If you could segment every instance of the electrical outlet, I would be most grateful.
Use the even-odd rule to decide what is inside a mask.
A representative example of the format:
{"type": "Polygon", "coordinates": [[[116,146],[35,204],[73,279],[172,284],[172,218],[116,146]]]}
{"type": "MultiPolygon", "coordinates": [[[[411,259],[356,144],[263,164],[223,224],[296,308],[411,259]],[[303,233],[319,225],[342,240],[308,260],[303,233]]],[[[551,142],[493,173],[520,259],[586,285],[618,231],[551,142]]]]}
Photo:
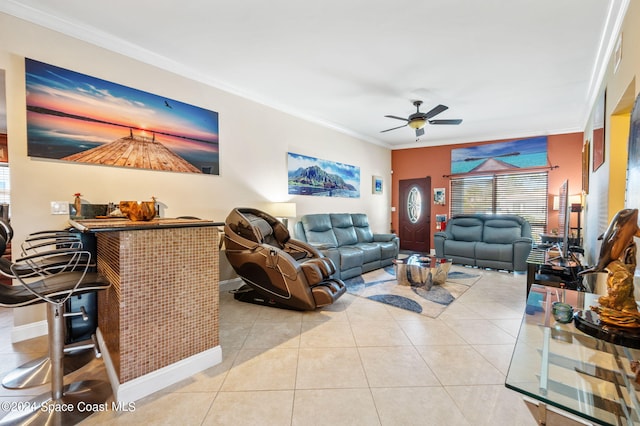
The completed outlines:
{"type": "Polygon", "coordinates": [[[68,202],[64,201],[51,201],[51,214],[54,215],[68,215],[69,213],[69,206],[68,202]]]}

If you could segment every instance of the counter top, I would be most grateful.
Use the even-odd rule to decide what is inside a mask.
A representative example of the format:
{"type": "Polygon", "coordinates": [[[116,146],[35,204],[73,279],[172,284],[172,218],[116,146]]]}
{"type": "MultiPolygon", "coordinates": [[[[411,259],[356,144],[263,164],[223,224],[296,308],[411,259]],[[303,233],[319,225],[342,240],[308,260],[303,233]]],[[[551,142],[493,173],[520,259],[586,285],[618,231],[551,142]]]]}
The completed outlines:
{"type": "Polygon", "coordinates": [[[123,218],[116,218],[112,219],[96,219],[76,220],[70,219],[69,224],[74,228],[82,232],[109,232],[125,230],[144,230],[155,229],[212,226],[220,226],[225,224],[214,222],[209,220],[193,219],[167,218],[156,218],[149,221],[133,221],[123,218]]]}

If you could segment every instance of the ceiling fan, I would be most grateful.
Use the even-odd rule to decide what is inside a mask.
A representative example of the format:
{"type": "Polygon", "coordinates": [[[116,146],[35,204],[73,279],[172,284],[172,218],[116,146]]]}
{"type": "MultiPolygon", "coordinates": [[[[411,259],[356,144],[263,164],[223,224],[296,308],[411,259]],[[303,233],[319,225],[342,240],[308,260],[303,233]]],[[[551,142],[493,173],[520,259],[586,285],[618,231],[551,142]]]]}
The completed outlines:
{"type": "Polygon", "coordinates": [[[386,132],[408,126],[416,130],[416,137],[422,136],[424,133],[424,127],[427,123],[437,125],[458,125],[462,123],[462,119],[430,119],[433,117],[443,112],[449,108],[444,105],[438,105],[426,113],[422,113],[419,109],[423,102],[418,100],[417,100],[412,103],[416,108],[416,112],[412,114],[407,118],[404,118],[392,115],[385,115],[385,117],[406,121],[407,123],[403,125],[381,131],[381,133],[386,132]]]}

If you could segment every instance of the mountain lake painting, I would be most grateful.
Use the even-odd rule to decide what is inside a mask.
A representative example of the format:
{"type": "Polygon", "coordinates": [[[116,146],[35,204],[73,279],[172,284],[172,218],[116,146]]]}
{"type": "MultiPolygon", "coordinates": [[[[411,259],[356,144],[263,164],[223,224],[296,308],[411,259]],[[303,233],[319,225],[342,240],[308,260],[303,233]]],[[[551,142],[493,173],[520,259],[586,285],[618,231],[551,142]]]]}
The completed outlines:
{"type": "Polygon", "coordinates": [[[548,165],[547,154],[547,136],[539,137],[497,143],[480,145],[467,148],[451,149],[451,173],[454,174],[495,171],[523,168],[544,167],[548,165]]]}
{"type": "Polygon", "coordinates": [[[360,198],[360,167],[315,158],[289,152],[288,157],[288,194],[336,197],[360,198]]]}
{"type": "Polygon", "coordinates": [[[205,109],[26,58],[25,63],[26,75],[27,135],[29,156],[92,164],[180,172],[219,175],[218,113],[205,109]]]}

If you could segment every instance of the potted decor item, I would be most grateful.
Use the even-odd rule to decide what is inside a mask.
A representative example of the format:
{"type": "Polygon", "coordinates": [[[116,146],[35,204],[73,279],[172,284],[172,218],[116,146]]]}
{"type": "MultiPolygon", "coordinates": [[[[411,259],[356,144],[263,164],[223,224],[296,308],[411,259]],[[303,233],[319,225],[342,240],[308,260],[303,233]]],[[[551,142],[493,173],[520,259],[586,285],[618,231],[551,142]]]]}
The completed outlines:
{"type": "Polygon", "coordinates": [[[74,196],[74,208],[76,212],[74,216],[79,217],[82,215],[81,206],[82,208],[81,199],[82,194],[80,193],[75,193],[74,196]]]}
{"type": "Polygon", "coordinates": [[[151,201],[120,201],[119,206],[120,210],[129,220],[136,221],[151,221],[156,215],[156,205],[155,198],[153,196],[151,201]]]}

